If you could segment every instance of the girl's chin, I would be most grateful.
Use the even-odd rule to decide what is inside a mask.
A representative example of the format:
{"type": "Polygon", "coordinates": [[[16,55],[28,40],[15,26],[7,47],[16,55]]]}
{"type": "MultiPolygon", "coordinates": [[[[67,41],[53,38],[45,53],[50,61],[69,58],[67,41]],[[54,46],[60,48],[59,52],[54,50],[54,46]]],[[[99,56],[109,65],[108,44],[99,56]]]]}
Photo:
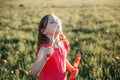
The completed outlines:
{"type": "Polygon", "coordinates": [[[62,32],[62,29],[58,28],[60,29],[55,30],[58,32],[62,32]]]}
{"type": "Polygon", "coordinates": [[[59,30],[56,32],[61,33],[62,33],[62,30],[59,30]]]}

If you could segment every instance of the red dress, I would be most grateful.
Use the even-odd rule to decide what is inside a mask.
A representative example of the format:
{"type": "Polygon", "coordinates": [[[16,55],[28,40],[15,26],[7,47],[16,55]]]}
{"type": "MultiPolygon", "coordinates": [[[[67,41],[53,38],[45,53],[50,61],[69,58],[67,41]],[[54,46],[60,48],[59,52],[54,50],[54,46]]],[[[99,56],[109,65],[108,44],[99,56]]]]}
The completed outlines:
{"type": "MultiPolygon", "coordinates": [[[[46,63],[43,68],[39,74],[38,80],[65,80],[66,78],[66,55],[68,54],[66,54],[68,50],[68,46],[69,47],[67,42],[63,40],[61,40],[61,42],[62,46],[58,48],[57,47],[53,47],[54,51],[55,51],[48,61],[46,63]]],[[[47,47],[51,45],[48,43],[43,43],[45,44],[40,44],[42,45],[38,46],[37,50],[39,50],[41,46],[47,47]]]]}

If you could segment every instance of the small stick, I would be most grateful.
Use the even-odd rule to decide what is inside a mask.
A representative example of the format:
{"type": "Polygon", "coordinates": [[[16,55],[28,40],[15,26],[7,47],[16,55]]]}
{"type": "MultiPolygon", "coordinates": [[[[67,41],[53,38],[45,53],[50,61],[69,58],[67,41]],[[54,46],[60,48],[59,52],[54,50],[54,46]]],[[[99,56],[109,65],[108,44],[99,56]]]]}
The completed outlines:
{"type": "MultiPolygon", "coordinates": [[[[57,28],[57,26],[55,27],[55,29],[54,29],[53,38],[52,38],[52,43],[51,46],[53,46],[57,38],[58,35],[56,36],[56,38],[55,38],[55,32],[57,28]],[[55,38],[55,39],[54,39],[55,38]]],[[[47,61],[53,55],[47,54],[47,61]]]]}

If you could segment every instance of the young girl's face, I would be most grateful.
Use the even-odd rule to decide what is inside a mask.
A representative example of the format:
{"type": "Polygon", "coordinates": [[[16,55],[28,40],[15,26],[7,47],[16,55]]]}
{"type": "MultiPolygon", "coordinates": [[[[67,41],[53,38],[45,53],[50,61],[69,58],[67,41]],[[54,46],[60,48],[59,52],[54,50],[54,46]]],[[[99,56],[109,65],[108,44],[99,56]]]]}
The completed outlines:
{"type": "Polygon", "coordinates": [[[58,17],[53,14],[51,15],[49,15],[48,22],[46,29],[47,30],[47,34],[52,35],[53,35],[53,34],[55,30],[56,35],[57,34],[62,32],[62,26],[61,21],[58,17]]]}

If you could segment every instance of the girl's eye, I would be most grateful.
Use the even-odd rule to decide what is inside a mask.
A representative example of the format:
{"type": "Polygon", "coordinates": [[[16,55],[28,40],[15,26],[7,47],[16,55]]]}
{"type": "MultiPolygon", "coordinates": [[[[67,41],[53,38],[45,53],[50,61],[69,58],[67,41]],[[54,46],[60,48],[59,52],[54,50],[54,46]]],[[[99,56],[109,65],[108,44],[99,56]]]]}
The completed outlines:
{"type": "Polygon", "coordinates": [[[55,22],[53,21],[51,21],[50,24],[55,22]]]}

